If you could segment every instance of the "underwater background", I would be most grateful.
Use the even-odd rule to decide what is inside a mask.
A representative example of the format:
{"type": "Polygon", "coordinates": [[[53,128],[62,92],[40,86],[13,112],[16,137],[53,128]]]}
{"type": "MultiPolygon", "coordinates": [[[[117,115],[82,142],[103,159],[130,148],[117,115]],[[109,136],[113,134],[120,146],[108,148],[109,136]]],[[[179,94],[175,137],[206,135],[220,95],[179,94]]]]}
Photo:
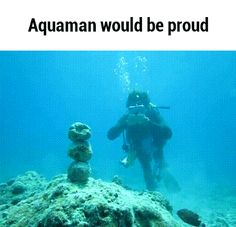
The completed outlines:
{"type": "Polygon", "coordinates": [[[168,142],[164,149],[166,160],[171,171],[178,181],[183,191],[200,189],[206,191],[215,187],[236,188],[235,176],[236,168],[236,52],[208,51],[172,51],[150,52],[102,51],[76,52],[59,51],[25,52],[0,52],[0,150],[1,154],[0,163],[0,183],[29,170],[35,170],[49,179],[58,174],[65,173],[71,160],[67,155],[67,150],[70,144],[67,134],[71,124],[78,121],[88,124],[92,129],[92,135],[91,142],[94,154],[91,163],[94,178],[100,178],[107,181],[111,181],[114,175],[118,175],[128,187],[140,190],[145,189],[142,172],[138,162],[127,170],[118,162],[125,155],[121,148],[122,143],[122,137],[114,141],[109,141],[106,136],[108,129],[115,124],[121,115],[126,111],[125,104],[128,93],[134,89],[148,91],[152,102],[158,106],[169,106],[170,110],[160,109],[161,114],[173,131],[173,137],[168,142]]]}

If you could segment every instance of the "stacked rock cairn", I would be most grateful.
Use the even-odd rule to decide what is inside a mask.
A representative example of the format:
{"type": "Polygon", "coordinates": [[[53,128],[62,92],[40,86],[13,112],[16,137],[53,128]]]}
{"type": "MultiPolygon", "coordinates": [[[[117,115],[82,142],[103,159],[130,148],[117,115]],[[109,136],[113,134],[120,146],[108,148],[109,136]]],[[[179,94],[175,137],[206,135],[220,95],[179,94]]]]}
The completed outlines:
{"type": "Polygon", "coordinates": [[[90,142],[88,141],[91,136],[91,130],[89,126],[80,122],[74,122],[69,129],[68,136],[72,143],[69,148],[68,151],[68,155],[75,161],[70,164],[70,165],[68,169],[68,178],[71,182],[83,184],[86,184],[91,173],[91,169],[89,163],[90,158],[91,160],[92,154],[92,148],[90,142]]]}

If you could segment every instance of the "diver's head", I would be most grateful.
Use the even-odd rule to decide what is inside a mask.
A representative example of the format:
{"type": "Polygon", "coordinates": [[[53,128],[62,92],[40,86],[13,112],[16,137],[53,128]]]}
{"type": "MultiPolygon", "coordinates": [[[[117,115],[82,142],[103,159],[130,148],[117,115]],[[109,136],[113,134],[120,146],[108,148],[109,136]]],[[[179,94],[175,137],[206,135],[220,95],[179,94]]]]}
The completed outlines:
{"type": "Polygon", "coordinates": [[[127,103],[126,101],[126,106],[127,108],[131,106],[142,105],[146,106],[144,107],[148,107],[148,106],[150,102],[150,99],[147,93],[148,92],[143,92],[135,90],[131,92],[128,96],[127,103]]]}

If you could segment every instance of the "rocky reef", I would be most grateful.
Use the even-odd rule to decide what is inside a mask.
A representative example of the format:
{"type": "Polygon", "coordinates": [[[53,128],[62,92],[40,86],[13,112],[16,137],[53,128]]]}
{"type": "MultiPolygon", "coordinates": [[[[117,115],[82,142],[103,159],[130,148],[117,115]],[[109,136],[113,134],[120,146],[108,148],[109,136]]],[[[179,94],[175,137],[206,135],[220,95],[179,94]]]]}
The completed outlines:
{"type": "MultiPolygon", "coordinates": [[[[231,185],[223,185],[219,184],[211,187],[208,186],[207,191],[203,187],[197,186],[190,188],[186,188],[176,195],[170,199],[175,209],[184,208],[190,209],[195,212],[200,216],[200,220],[208,227],[236,227],[236,187],[231,185]]],[[[188,227],[191,226],[186,223],[182,222],[182,227],[188,227]]],[[[173,212],[174,214],[177,210],[173,212]]]]}
{"type": "Polygon", "coordinates": [[[168,201],[159,192],[140,192],[128,190],[117,184],[105,182],[89,178],[86,184],[77,184],[73,183],[68,179],[66,174],[56,176],[51,181],[47,181],[35,172],[28,172],[24,175],[20,176],[8,183],[1,184],[0,189],[1,196],[0,199],[0,226],[3,227],[7,226],[18,227],[24,226],[43,227],[83,226],[94,227],[100,226],[105,227],[147,227],[151,226],[168,227],[175,227],[182,226],[173,217],[171,213],[172,209],[168,201]]]}

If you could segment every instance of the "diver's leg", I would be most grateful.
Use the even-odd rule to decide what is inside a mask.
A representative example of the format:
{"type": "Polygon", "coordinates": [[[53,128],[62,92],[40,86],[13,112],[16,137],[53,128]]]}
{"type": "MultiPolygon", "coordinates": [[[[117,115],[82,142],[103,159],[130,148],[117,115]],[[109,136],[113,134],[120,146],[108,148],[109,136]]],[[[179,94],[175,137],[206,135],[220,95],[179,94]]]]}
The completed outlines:
{"type": "Polygon", "coordinates": [[[161,149],[157,149],[155,153],[153,153],[153,158],[155,162],[155,163],[154,168],[156,168],[158,169],[154,170],[156,169],[153,169],[153,171],[158,181],[162,180],[163,183],[167,191],[174,193],[179,192],[181,189],[177,181],[173,175],[169,172],[167,163],[165,162],[163,152],[163,147],[159,148],[161,149]],[[158,166],[156,167],[155,166],[156,164],[158,166]],[[156,175],[155,172],[155,170],[156,171],[156,175]]]}
{"type": "Polygon", "coordinates": [[[145,181],[147,189],[150,190],[155,190],[156,188],[155,178],[154,177],[151,166],[151,156],[144,152],[140,150],[138,151],[137,152],[137,157],[142,167],[145,181]]]}
{"type": "Polygon", "coordinates": [[[163,151],[163,148],[155,148],[155,150],[153,154],[153,158],[155,163],[157,163],[160,168],[161,168],[165,167],[166,163],[165,162],[163,151]]]}
{"type": "Polygon", "coordinates": [[[157,179],[158,180],[162,179],[161,178],[162,170],[167,167],[167,165],[165,161],[164,156],[163,148],[165,144],[165,141],[160,141],[158,145],[156,146],[155,147],[153,154],[154,165],[153,168],[153,172],[157,179]]]}

